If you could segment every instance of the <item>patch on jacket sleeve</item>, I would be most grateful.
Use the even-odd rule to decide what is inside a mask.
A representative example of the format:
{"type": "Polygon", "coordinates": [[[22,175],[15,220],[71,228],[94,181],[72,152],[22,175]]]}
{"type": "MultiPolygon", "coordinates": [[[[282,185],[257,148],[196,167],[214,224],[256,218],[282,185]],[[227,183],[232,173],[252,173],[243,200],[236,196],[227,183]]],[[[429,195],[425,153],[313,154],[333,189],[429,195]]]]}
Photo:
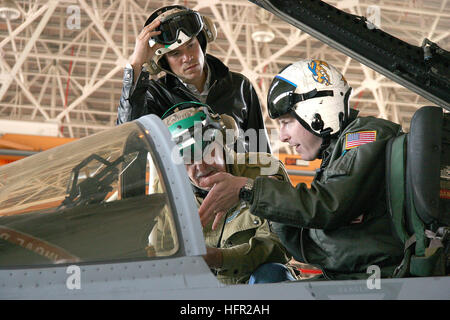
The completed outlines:
{"type": "Polygon", "coordinates": [[[239,208],[236,208],[233,212],[230,217],[227,218],[225,223],[227,224],[231,222],[242,210],[243,209],[246,207],[246,203],[244,202],[242,202],[239,208]]]}
{"type": "Polygon", "coordinates": [[[362,145],[368,143],[376,141],[376,131],[358,131],[360,132],[348,133],[346,134],[345,141],[345,150],[348,150],[362,145]]]}

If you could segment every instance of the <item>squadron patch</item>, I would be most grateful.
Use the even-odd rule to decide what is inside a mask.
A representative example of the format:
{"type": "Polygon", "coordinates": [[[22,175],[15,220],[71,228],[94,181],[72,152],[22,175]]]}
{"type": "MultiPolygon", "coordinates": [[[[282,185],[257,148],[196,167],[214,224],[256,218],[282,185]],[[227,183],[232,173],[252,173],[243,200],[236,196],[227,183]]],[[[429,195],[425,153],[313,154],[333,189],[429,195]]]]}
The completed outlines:
{"type": "Polygon", "coordinates": [[[314,79],[318,83],[326,85],[326,86],[331,85],[330,78],[329,73],[328,75],[327,68],[329,71],[329,66],[326,62],[319,60],[312,60],[308,65],[309,70],[311,71],[314,79]]]}
{"type": "Polygon", "coordinates": [[[345,150],[348,150],[362,145],[368,143],[376,141],[376,131],[362,131],[358,132],[352,133],[347,133],[345,139],[345,150]]]}

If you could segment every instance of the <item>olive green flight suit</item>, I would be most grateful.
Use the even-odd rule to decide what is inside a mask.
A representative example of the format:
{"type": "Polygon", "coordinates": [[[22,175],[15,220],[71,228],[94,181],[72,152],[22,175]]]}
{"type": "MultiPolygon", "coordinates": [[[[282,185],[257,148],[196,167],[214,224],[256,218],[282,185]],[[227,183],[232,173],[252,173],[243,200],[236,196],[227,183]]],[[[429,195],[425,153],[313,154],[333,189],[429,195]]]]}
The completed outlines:
{"type": "MultiPolygon", "coordinates": [[[[271,232],[271,227],[268,220],[256,216],[250,213],[248,204],[240,201],[234,208],[230,209],[220,222],[215,231],[211,229],[212,221],[203,228],[205,242],[207,247],[221,248],[223,255],[223,264],[221,268],[213,270],[220,282],[227,284],[247,283],[252,272],[256,270],[262,264],[272,262],[286,264],[290,257],[275,233],[271,232]]],[[[228,155],[232,154],[234,163],[227,165],[227,171],[233,175],[246,177],[254,179],[259,175],[267,173],[274,179],[290,181],[282,163],[269,154],[257,153],[237,154],[229,150],[228,155]]],[[[162,251],[162,248],[170,246],[172,240],[170,224],[165,220],[157,222],[156,239],[147,249],[148,252],[162,251]]],[[[204,200],[197,195],[196,201],[199,207],[204,200]]],[[[155,190],[161,188],[156,185],[155,190]]],[[[166,217],[165,213],[160,217],[166,217]]]]}
{"type": "MultiPolygon", "coordinates": [[[[256,216],[250,213],[248,204],[244,202],[240,202],[237,206],[228,211],[219,224],[215,231],[211,229],[212,222],[203,229],[206,245],[210,247],[222,248],[223,257],[223,264],[221,268],[216,270],[218,280],[227,284],[240,283],[244,283],[248,282],[251,273],[264,263],[275,262],[284,264],[289,261],[286,250],[282,245],[277,236],[271,230],[269,221],[256,216]]],[[[248,154],[237,154],[233,165],[229,166],[228,172],[234,175],[246,177],[254,179],[262,173],[261,169],[267,168],[272,164],[278,167],[271,175],[277,177],[277,179],[290,181],[282,163],[270,155],[266,154],[246,153],[248,154]],[[259,163],[251,164],[251,156],[264,157],[262,162],[260,158],[253,158],[259,163]]],[[[198,204],[202,202],[202,198],[197,198],[198,204]]]]}

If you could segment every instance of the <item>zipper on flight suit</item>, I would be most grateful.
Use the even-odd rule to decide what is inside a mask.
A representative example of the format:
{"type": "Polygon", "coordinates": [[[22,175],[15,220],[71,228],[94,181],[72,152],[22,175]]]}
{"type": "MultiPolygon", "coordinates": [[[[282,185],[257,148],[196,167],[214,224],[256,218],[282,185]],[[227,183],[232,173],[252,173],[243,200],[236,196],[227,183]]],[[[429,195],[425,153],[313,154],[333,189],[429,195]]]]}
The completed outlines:
{"type": "MultiPolygon", "coordinates": [[[[303,233],[305,228],[302,227],[300,233],[300,248],[302,257],[305,263],[320,269],[323,275],[326,279],[331,280],[331,279],[320,265],[309,263],[307,259],[304,251],[303,240],[303,233]]],[[[329,162],[331,154],[327,152],[324,151],[324,155],[320,168],[316,170],[316,176],[315,174],[313,181],[318,180],[320,179],[325,167],[329,162]]]]}
{"type": "MultiPolygon", "coordinates": [[[[226,224],[226,220],[228,216],[231,211],[232,210],[228,210],[224,217],[224,222],[222,226],[218,241],[216,245],[216,248],[221,248],[221,243],[224,231],[225,226],[226,224]]],[[[218,274],[218,270],[216,269],[211,269],[214,275],[217,276],[218,274]]]]}

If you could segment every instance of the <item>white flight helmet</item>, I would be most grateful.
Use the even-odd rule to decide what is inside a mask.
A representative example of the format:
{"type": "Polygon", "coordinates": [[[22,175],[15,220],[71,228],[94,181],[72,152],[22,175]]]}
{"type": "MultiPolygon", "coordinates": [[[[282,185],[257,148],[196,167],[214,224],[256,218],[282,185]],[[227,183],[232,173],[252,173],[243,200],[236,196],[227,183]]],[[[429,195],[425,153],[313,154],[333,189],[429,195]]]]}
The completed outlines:
{"type": "Polygon", "coordinates": [[[274,79],[269,89],[268,98],[268,106],[269,116],[274,119],[279,117],[287,113],[294,115],[301,124],[308,130],[314,134],[321,137],[327,137],[336,136],[345,125],[348,119],[349,113],[348,99],[351,92],[351,88],[341,73],[334,67],[323,61],[310,59],[296,62],[289,65],[280,72],[274,79]]]}

